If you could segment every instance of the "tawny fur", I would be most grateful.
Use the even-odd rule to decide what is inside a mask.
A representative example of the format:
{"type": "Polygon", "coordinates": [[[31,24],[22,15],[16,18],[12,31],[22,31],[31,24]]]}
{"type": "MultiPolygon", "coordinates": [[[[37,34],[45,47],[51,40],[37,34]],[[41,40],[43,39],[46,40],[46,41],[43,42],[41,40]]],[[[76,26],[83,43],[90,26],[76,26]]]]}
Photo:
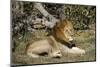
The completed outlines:
{"type": "Polygon", "coordinates": [[[81,54],[79,55],[85,54],[85,50],[81,49],[77,47],[74,47],[70,48],[65,45],[71,45],[66,43],[69,42],[73,40],[72,35],[71,37],[72,34],[73,26],[70,21],[66,20],[64,20],[60,22],[55,25],[52,31],[52,35],[47,38],[48,39],[37,41],[33,43],[28,46],[26,52],[27,50],[27,55],[28,55],[34,58],[34,57],[37,58],[35,57],[40,57],[40,54],[44,53],[48,53],[46,54],[50,57],[61,57],[62,56],[62,52],[63,53],[69,54],[67,53],[74,54],[81,54]],[[67,44],[62,44],[62,42],[61,41],[67,42],[65,43],[67,44]]]}
{"type": "Polygon", "coordinates": [[[27,51],[27,55],[31,56],[32,57],[36,57],[34,58],[39,57],[39,54],[46,53],[49,55],[47,56],[54,57],[61,57],[62,55],[57,44],[55,43],[57,43],[53,37],[54,36],[48,36],[50,37],[44,40],[37,41],[33,43],[28,47],[27,51]]]}

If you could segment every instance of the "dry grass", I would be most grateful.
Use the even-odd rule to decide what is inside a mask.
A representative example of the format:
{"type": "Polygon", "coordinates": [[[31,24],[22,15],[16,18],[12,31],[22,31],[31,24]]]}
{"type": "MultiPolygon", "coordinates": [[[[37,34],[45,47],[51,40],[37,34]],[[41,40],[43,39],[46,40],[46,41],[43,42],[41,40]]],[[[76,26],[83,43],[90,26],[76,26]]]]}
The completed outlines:
{"type": "Polygon", "coordinates": [[[44,39],[47,38],[43,36],[45,36],[44,32],[43,35],[41,31],[41,35],[36,33],[34,33],[35,35],[27,34],[26,33],[25,37],[19,40],[19,45],[16,49],[16,51],[12,53],[12,64],[25,64],[23,65],[30,64],[40,64],[55,63],[65,63],[66,61],[66,63],[70,62],[74,62],[89,61],[95,61],[96,59],[96,55],[95,51],[96,53],[95,38],[95,31],[93,30],[84,30],[82,31],[78,31],[78,35],[76,34],[74,38],[75,38],[75,41],[77,46],[86,50],[86,54],[82,56],[70,55],[69,54],[62,57],[58,59],[56,57],[55,59],[53,58],[42,57],[38,58],[32,58],[28,56],[24,53],[25,51],[25,49],[27,41],[31,40],[36,41],[40,39],[44,39]],[[37,34],[38,37],[36,39],[36,36],[34,36],[37,34]]]}

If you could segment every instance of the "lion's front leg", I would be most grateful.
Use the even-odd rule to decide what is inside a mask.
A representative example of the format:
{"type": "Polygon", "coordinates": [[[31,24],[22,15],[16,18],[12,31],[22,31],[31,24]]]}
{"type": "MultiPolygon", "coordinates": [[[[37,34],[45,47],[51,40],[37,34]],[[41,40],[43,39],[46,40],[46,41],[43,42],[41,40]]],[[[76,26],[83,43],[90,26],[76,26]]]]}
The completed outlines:
{"type": "Polygon", "coordinates": [[[66,46],[59,43],[60,49],[62,53],[67,54],[71,54],[80,55],[84,55],[85,54],[85,50],[81,49],[82,48],[74,47],[70,48],[66,46]]]}
{"type": "Polygon", "coordinates": [[[68,53],[80,55],[84,55],[85,54],[85,50],[81,49],[77,47],[73,47],[68,49],[68,53]]]}

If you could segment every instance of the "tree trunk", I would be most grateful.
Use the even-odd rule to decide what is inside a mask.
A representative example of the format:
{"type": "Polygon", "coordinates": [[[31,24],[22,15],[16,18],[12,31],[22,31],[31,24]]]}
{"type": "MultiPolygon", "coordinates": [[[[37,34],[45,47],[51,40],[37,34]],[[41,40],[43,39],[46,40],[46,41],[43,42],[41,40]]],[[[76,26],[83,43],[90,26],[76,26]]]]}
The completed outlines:
{"type": "Polygon", "coordinates": [[[43,15],[45,17],[50,20],[49,21],[49,22],[44,23],[48,26],[46,27],[53,28],[53,26],[57,23],[55,22],[59,22],[59,20],[57,19],[45,10],[45,9],[42,5],[41,3],[36,3],[35,2],[34,7],[40,11],[43,15]]]}

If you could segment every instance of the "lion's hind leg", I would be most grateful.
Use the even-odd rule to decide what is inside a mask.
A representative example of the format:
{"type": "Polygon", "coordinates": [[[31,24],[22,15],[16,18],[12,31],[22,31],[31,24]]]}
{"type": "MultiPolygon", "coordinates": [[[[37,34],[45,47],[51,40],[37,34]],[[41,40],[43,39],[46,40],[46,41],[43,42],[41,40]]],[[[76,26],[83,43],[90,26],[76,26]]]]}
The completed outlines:
{"type": "Polygon", "coordinates": [[[27,55],[33,58],[39,58],[39,55],[32,52],[28,52],[27,55]]]}
{"type": "Polygon", "coordinates": [[[51,51],[48,53],[48,57],[49,56],[52,58],[61,58],[62,56],[62,54],[60,50],[53,50],[55,51],[51,51]]]}

